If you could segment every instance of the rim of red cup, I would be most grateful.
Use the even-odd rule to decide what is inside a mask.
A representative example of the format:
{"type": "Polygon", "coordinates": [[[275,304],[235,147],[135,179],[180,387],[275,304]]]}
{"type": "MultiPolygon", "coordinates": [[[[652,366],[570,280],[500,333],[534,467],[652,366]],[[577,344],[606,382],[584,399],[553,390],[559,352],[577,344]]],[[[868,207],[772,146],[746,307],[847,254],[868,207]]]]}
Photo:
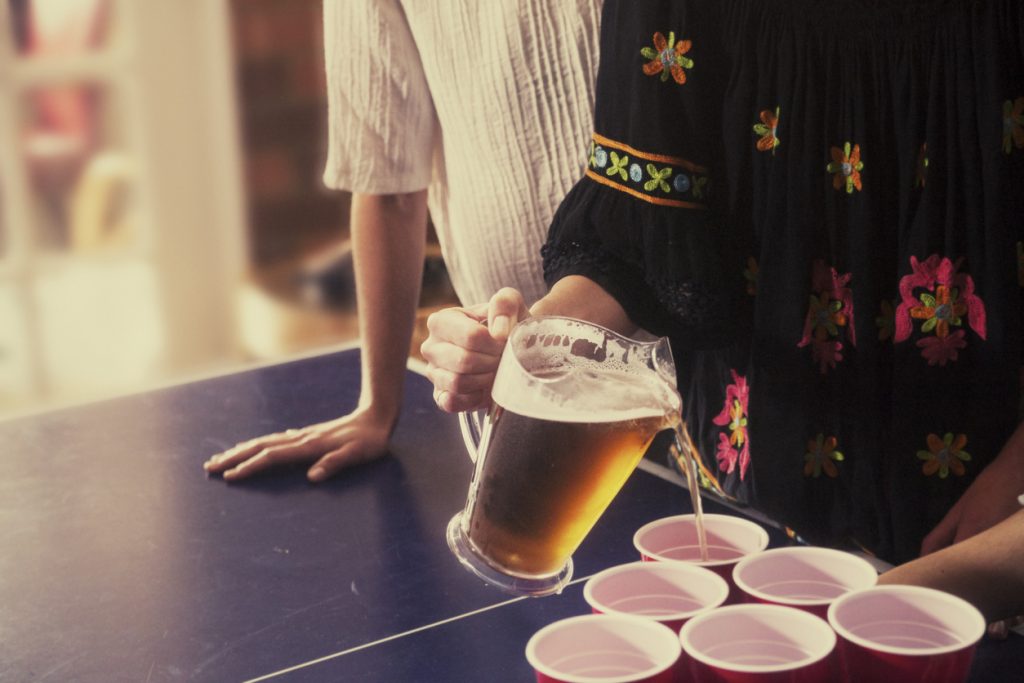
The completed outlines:
{"type": "Polygon", "coordinates": [[[983,616],[972,604],[963,599],[944,591],[920,586],[891,584],[876,586],[845,594],[834,601],[828,610],[828,621],[833,630],[844,639],[862,647],[879,652],[904,656],[933,656],[956,652],[975,645],[985,633],[987,625],[983,616]],[[893,593],[926,597],[931,601],[943,602],[955,606],[963,611],[963,616],[973,623],[965,624],[971,637],[959,642],[948,645],[925,648],[911,648],[888,645],[858,636],[839,623],[836,614],[847,603],[862,599],[867,595],[874,595],[882,593],[893,593]]]}
{"type": "Polygon", "coordinates": [[[663,661],[659,661],[646,670],[622,676],[600,678],[601,683],[625,683],[655,676],[674,667],[682,654],[682,646],[676,634],[668,627],[656,621],[637,616],[621,614],[587,614],[558,620],[540,629],[531,637],[526,646],[525,655],[532,668],[548,677],[567,683],[591,683],[595,678],[570,674],[556,670],[538,659],[537,650],[539,643],[551,632],[569,627],[579,623],[592,622],[627,625],[631,628],[649,631],[651,640],[661,638],[672,653],[671,659],[667,655],[663,661]]]}
{"type": "Polygon", "coordinates": [[[851,589],[846,593],[874,586],[878,576],[876,569],[867,561],[848,552],[829,548],[806,546],[789,546],[767,550],[742,558],[733,569],[732,578],[736,586],[746,593],[758,599],[780,604],[804,607],[827,606],[842,596],[821,599],[809,598],[796,598],[777,595],[763,591],[748,584],[741,576],[745,568],[774,556],[787,555],[800,555],[839,558],[863,571],[866,579],[870,578],[870,583],[851,589]]]}
{"type": "MultiPolygon", "coordinates": [[[[643,525],[634,533],[633,542],[635,549],[643,555],[652,559],[663,562],[679,562],[703,567],[724,566],[737,563],[741,558],[703,561],[699,560],[682,560],[665,556],[645,549],[640,543],[640,539],[643,534],[653,529],[682,521],[694,521],[696,516],[691,513],[661,518],[643,525]]],[[[744,518],[726,514],[706,513],[702,515],[705,522],[712,521],[718,523],[722,522],[754,531],[758,540],[756,549],[752,551],[747,555],[762,551],[767,547],[769,540],[768,532],[760,525],[744,518]]]]}
{"type": "Polygon", "coordinates": [[[677,561],[656,563],[638,561],[611,567],[595,574],[584,584],[583,595],[588,605],[606,614],[638,616],[660,622],[675,621],[691,618],[721,606],[729,595],[729,585],[724,579],[710,570],[696,564],[677,561]],[[614,576],[631,572],[638,572],[687,575],[691,577],[699,577],[715,585],[716,592],[709,604],[693,610],[667,613],[655,616],[641,615],[631,612],[618,610],[597,601],[593,594],[596,583],[614,576]]]}
{"type": "Polygon", "coordinates": [[[680,631],[679,638],[683,651],[690,657],[708,666],[723,670],[745,673],[767,674],[788,671],[813,665],[827,658],[834,650],[837,644],[836,632],[824,620],[808,612],[796,608],[780,605],[754,604],[740,604],[718,608],[689,620],[680,631]],[[710,620],[728,617],[730,613],[759,613],[770,617],[773,615],[777,618],[784,616],[802,621],[806,624],[806,628],[818,630],[823,637],[823,645],[819,652],[815,652],[801,660],[774,665],[735,663],[709,656],[694,647],[690,640],[691,633],[710,620]]]}

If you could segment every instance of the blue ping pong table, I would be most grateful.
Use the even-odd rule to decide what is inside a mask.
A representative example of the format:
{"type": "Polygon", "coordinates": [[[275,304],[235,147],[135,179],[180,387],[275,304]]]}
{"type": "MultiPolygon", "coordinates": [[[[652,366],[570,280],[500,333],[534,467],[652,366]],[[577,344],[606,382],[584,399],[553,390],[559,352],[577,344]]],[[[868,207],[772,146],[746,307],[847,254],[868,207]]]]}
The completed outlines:
{"type": "MultiPolygon", "coordinates": [[[[434,408],[428,381],[408,372],[404,413],[394,437],[392,457],[357,468],[327,484],[309,485],[301,467],[234,486],[203,474],[200,464],[211,454],[252,436],[332,418],[355,407],[359,381],[358,350],[352,349],[0,423],[0,681],[115,682],[212,681],[504,682],[533,680],[522,650],[532,633],[554,620],[588,611],[582,597],[581,581],[602,568],[635,559],[631,533],[648,520],[689,511],[687,496],[673,473],[648,461],[633,476],[575,555],[575,581],[561,595],[538,599],[512,598],[486,585],[463,569],[446,548],[446,522],[463,506],[471,474],[455,418],[434,408]]],[[[1008,642],[983,642],[971,678],[976,681],[1015,681],[1024,667],[1024,640],[1015,634],[1008,642]]],[[[771,529],[772,545],[786,544],[786,535],[771,529]]],[[[731,512],[709,503],[711,511],[731,512]]]]}

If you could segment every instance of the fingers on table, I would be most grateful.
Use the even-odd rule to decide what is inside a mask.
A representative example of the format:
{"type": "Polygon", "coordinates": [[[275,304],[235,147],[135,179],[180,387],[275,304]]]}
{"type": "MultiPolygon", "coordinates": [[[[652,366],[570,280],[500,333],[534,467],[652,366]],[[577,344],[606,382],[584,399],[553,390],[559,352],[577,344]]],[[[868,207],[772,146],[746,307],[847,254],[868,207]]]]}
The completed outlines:
{"type": "Polygon", "coordinates": [[[339,447],[325,454],[310,469],[307,475],[311,481],[318,482],[326,480],[343,469],[370,461],[383,456],[387,451],[370,448],[358,441],[350,441],[339,447]]]}
{"type": "Polygon", "coordinates": [[[204,469],[209,472],[223,472],[224,479],[239,479],[247,477],[274,465],[310,456],[316,453],[319,448],[317,434],[300,430],[289,430],[285,432],[261,437],[244,442],[221,454],[214,456],[204,464],[204,469]]]}

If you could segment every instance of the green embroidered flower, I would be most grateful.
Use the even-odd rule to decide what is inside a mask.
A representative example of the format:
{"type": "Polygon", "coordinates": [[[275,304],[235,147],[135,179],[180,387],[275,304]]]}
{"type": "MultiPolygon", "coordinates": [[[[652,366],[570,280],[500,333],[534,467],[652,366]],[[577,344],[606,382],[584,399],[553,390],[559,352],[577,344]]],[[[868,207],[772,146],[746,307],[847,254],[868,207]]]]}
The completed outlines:
{"type": "Polygon", "coordinates": [[[605,172],[609,176],[619,175],[624,182],[630,177],[626,166],[629,162],[629,157],[625,155],[620,157],[615,151],[611,151],[610,154],[611,163],[605,172]]]}
{"type": "Polygon", "coordinates": [[[665,193],[669,193],[671,189],[666,179],[671,176],[673,171],[671,167],[666,167],[660,170],[653,164],[648,163],[646,169],[651,178],[644,185],[645,191],[652,191],[659,188],[665,193]]]}
{"type": "Polygon", "coordinates": [[[824,291],[818,296],[812,294],[809,298],[810,303],[809,307],[808,320],[812,323],[814,338],[819,342],[826,341],[829,336],[837,337],[839,333],[838,326],[845,326],[847,322],[847,317],[843,309],[843,302],[839,300],[831,300],[828,291],[824,291]]]}
{"type": "Polygon", "coordinates": [[[838,477],[838,470],[833,461],[841,463],[844,459],[844,455],[836,449],[837,439],[833,436],[826,438],[820,432],[814,440],[808,440],[807,445],[808,451],[805,456],[804,476],[818,478],[823,470],[828,477],[833,478],[838,477]]]}
{"type": "Polygon", "coordinates": [[[958,476],[964,475],[965,471],[964,462],[969,462],[972,458],[967,452],[962,450],[968,440],[965,434],[955,435],[947,432],[941,440],[936,434],[928,434],[927,439],[928,450],[921,450],[917,451],[917,457],[925,462],[922,468],[923,475],[930,476],[938,472],[940,478],[945,479],[951,470],[958,476]]]}
{"type": "Polygon", "coordinates": [[[708,185],[708,177],[704,176],[700,176],[695,179],[692,189],[692,194],[694,198],[699,199],[703,198],[708,185]]]}

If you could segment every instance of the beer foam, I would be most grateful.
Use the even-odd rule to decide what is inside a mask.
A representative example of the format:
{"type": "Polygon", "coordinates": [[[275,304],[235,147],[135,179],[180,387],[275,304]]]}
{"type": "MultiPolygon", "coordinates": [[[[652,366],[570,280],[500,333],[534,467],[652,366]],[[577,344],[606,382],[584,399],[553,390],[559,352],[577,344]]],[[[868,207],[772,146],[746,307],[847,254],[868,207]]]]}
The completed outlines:
{"type": "Polygon", "coordinates": [[[674,389],[657,376],[626,371],[618,367],[596,369],[591,366],[565,369],[538,376],[521,371],[499,372],[492,391],[492,399],[503,408],[521,415],[549,421],[602,423],[653,417],[680,410],[680,400],[674,389]]]}

